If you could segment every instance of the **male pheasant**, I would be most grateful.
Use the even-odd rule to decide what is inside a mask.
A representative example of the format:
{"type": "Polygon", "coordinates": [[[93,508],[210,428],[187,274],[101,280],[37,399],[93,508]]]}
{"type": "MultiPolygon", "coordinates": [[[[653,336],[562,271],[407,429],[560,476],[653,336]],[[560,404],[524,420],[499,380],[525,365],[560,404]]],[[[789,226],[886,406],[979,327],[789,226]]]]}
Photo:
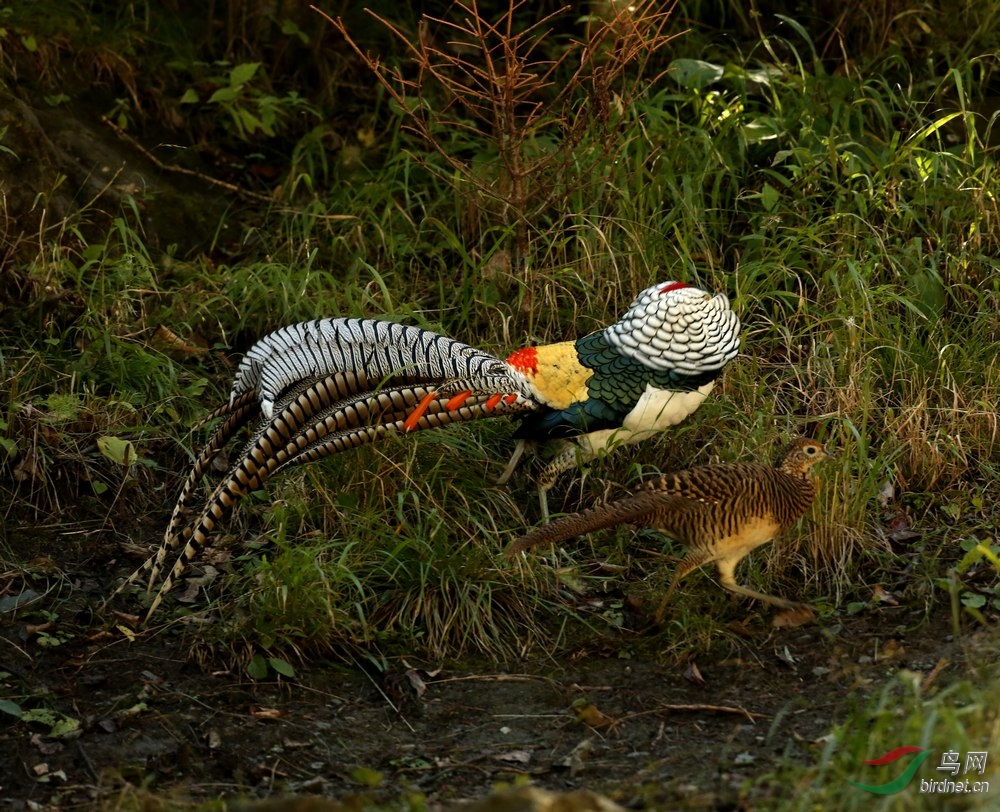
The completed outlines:
{"type": "Polygon", "coordinates": [[[555,447],[555,454],[537,477],[542,514],[548,516],[546,494],[562,473],[620,445],[638,443],[688,418],[708,396],[724,366],[738,353],[740,323],[724,294],[713,296],[679,282],[668,282],[643,291],[618,323],[574,341],[524,348],[509,355],[505,362],[528,377],[545,407],[520,416],[520,425],[513,437],[520,442],[497,483],[507,482],[528,444],[544,443],[555,447]]]}
{"type": "Polygon", "coordinates": [[[817,486],[811,468],[830,454],[820,442],[801,438],[791,443],[772,465],[750,462],[708,465],[672,473],[644,483],[633,494],[580,513],[568,515],[534,529],[514,542],[506,553],[511,556],[535,546],[554,543],[589,532],[627,522],[647,526],[685,544],[688,548],[654,617],[658,623],[662,620],[669,597],[683,576],[706,563],[716,562],[722,586],[735,593],[788,609],[808,609],[805,605],[743,587],[734,580],[737,563],[755,548],[770,541],[804,515],[816,497],[817,486]]]}
{"type": "Polygon", "coordinates": [[[148,618],[235,502],[284,468],[312,461],[386,436],[491,416],[510,415],[523,419],[517,435],[534,440],[553,439],[573,445],[549,466],[549,480],[573,465],[577,455],[592,456],[616,442],[633,442],[681,421],[697,408],[739,347],[739,321],[724,295],[713,296],[678,281],[654,285],[639,295],[619,322],[576,341],[521,350],[505,360],[425,329],[378,320],[335,318],[288,325],[262,339],[248,351],[238,368],[229,401],[210,415],[222,421],[197,458],[178,498],[160,548],[118,591],[147,574],[150,591],[170,552],[184,546],[147,613],[148,618]],[[243,428],[256,424],[250,439],[194,520],[189,520],[196,488],[213,457],[243,428]]]}

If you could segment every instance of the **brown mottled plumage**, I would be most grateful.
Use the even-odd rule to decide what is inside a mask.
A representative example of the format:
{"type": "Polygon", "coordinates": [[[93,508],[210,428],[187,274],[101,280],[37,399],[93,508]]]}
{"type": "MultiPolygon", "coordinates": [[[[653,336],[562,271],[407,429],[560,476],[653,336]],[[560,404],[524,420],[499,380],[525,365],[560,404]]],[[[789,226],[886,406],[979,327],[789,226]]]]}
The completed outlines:
{"type": "Polygon", "coordinates": [[[723,586],[730,591],[788,609],[802,609],[803,605],[740,586],[735,580],[735,569],[739,561],[755,548],[766,543],[803,516],[816,496],[816,484],[810,468],[831,454],[817,441],[800,439],[793,442],[773,464],[740,463],[709,465],[669,474],[645,483],[630,496],[575,514],[569,515],[537,528],[514,542],[508,550],[508,556],[538,545],[554,543],[592,531],[628,522],[651,527],[689,547],[657,612],[656,621],[662,620],[667,601],[680,580],[691,571],[714,560],[723,586]]]}

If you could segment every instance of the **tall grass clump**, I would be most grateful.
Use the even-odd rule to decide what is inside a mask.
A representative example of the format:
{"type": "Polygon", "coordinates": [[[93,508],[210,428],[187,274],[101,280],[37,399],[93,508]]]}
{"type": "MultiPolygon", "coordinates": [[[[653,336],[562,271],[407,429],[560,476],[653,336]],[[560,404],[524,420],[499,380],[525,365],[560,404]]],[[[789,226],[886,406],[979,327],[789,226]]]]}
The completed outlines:
{"type": "Polygon", "coordinates": [[[170,447],[184,434],[176,429],[200,413],[195,401],[211,387],[203,371],[187,369],[173,359],[205,354],[207,349],[175,343],[160,281],[131,209],[115,219],[104,241],[87,243],[79,231],[69,246],[42,242],[38,257],[22,272],[20,302],[5,313],[4,342],[0,360],[5,384],[0,405],[3,423],[2,487],[12,493],[11,506],[29,506],[37,518],[51,512],[58,514],[78,498],[107,515],[115,505],[124,510],[123,494],[145,501],[150,495],[150,471],[164,464],[172,467],[178,462],[170,447]]]}
{"type": "Polygon", "coordinates": [[[985,782],[992,793],[999,773],[986,756],[984,772],[965,770],[968,753],[990,753],[1000,741],[1000,723],[996,714],[997,685],[995,672],[987,668],[979,676],[986,679],[964,680],[945,685],[926,684],[920,675],[902,670],[888,682],[874,700],[857,703],[843,723],[837,725],[824,740],[815,767],[805,769],[793,764],[766,779],[773,793],[780,797],[768,800],[772,808],[789,811],[833,807],[847,811],[866,809],[902,811],[981,809],[990,792],[973,793],[920,791],[921,782],[985,782]],[[868,786],[881,786],[899,777],[915,755],[881,767],[863,764],[904,745],[933,751],[918,768],[908,785],[899,792],[879,795],[850,784],[850,780],[868,786]],[[957,753],[961,771],[956,775],[938,770],[945,752],[957,753]]]}
{"type": "Polygon", "coordinates": [[[520,576],[502,561],[503,530],[510,522],[525,523],[521,505],[490,483],[490,459],[481,441],[468,427],[460,426],[453,431],[358,450],[354,464],[331,460],[291,474],[278,481],[253,558],[259,559],[228,580],[235,604],[212,634],[192,639],[192,649],[200,659],[225,652],[242,660],[261,650],[303,658],[328,651],[346,657],[369,649],[391,654],[400,639],[434,657],[483,652],[505,660],[522,654],[548,637],[543,625],[560,611],[544,576],[520,576]]]}

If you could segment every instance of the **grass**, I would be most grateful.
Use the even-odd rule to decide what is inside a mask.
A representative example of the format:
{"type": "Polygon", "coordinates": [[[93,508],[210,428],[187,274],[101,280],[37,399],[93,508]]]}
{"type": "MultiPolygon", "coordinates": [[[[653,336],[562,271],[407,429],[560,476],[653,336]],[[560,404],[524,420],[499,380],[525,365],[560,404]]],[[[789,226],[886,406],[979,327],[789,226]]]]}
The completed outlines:
{"type": "Polygon", "coordinates": [[[838,809],[920,810],[925,809],[979,809],[989,794],[971,795],[948,793],[913,792],[924,782],[950,780],[988,783],[991,792],[996,784],[998,771],[986,759],[984,772],[966,770],[966,756],[971,752],[989,751],[1000,742],[1000,725],[996,711],[998,682],[988,669],[981,675],[988,680],[984,685],[972,680],[955,682],[945,687],[925,686],[918,675],[903,671],[887,682],[876,699],[859,706],[845,721],[835,727],[825,742],[815,768],[790,767],[787,774],[773,777],[785,790],[782,802],[772,808],[786,810],[810,810],[827,806],[835,798],[838,809]],[[905,760],[874,768],[861,762],[878,758],[903,744],[936,751],[927,758],[927,766],[918,771],[908,791],[881,796],[847,784],[849,780],[871,786],[887,784],[898,777],[909,762],[905,760]],[[938,771],[944,750],[955,752],[961,767],[956,773],[938,771]]]}
{"type": "MultiPolygon", "coordinates": [[[[920,493],[925,514],[942,509],[954,491],[972,487],[988,505],[996,479],[997,307],[995,167],[971,106],[976,88],[971,64],[900,86],[873,72],[861,78],[829,75],[799,26],[788,40],[759,40],[747,56],[716,64],[679,61],[651,95],[635,94],[622,112],[614,162],[604,166],[598,200],[571,170],[559,207],[538,212],[525,273],[511,266],[509,223],[496,222],[461,181],[448,180],[448,162],[399,127],[407,121],[400,110],[386,120],[374,154],[346,165],[320,167],[301,152],[292,207],[273,209],[265,227],[247,231],[245,258],[232,264],[152,259],[134,206],[118,214],[103,241],[88,241],[70,223],[60,230],[68,246],[47,243],[22,273],[35,291],[48,290],[55,309],[37,297],[13,315],[33,339],[4,349],[7,472],[15,505],[53,509],[62,478],[97,482],[98,496],[119,493],[144,468],[176,470],[192,439],[182,432],[208,401],[221,400],[230,372],[215,350],[244,348],[268,329],[321,314],[387,314],[496,349],[577,335],[613,320],[632,294],[656,278],[681,277],[730,292],[744,325],[744,353],[729,368],[715,403],[672,437],[651,445],[638,461],[649,470],[770,454],[790,434],[813,431],[840,450],[826,467],[824,499],[792,544],[772,550],[759,576],[766,580],[794,567],[817,593],[850,600],[861,562],[890,558],[873,505],[891,485],[898,510],[920,493]],[[91,433],[133,443],[136,458],[116,467],[52,403],[88,417],[91,433]],[[941,114],[930,99],[952,98],[959,109],[941,114]],[[318,186],[328,171],[339,176],[329,188],[318,186]],[[158,342],[162,324],[177,341],[158,342]]],[[[489,562],[502,543],[535,518],[528,494],[496,490],[485,478],[453,477],[463,466],[482,471],[508,450],[505,430],[489,425],[385,449],[372,475],[350,458],[286,477],[273,487],[283,509],[272,511],[267,532],[285,552],[252,577],[288,582],[276,607],[257,594],[248,616],[326,617],[331,629],[300,632],[307,640],[336,640],[347,616],[366,630],[345,635],[368,642],[390,631],[421,638],[436,653],[456,645],[507,652],[515,620],[468,626],[460,613],[471,604],[528,619],[535,607],[503,608],[517,576],[489,562]],[[343,585],[345,610],[294,609],[291,593],[317,591],[316,583],[343,585]],[[324,565],[297,576],[299,547],[324,565]],[[345,522],[343,502],[368,493],[345,522]],[[441,567],[450,549],[463,564],[441,567]]],[[[634,482],[628,463],[615,457],[597,466],[606,483],[634,482]]],[[[261,640],[298,638],[294,621],[279,635],[262,619],[261,640]]],[[[566,506],[601,495],[598,487],[568,491],[566,506]]]]}
{"type": "MultiPolygon", "coordinates": [[[[0,344],[0,480],[8,520],[39,520],[76,509],[123,522],[163,511],[198,440],[186,428],[225,397],[235,356],[270,328],[320,315],[388,315],[496,350],[583,334],[617,318],[633,294],[659,279],[680,278],[729,293],[744,325],[744,345],[709,404],[671,435],[593,464],[589,478],[559,487],[552,499],[566,510],[612,495],[657,470],[771,455],[790,434],[815,433],[839,452],[824,468],[821,502],[785,543],[755,554],[740,575],[766,589],[816,600],[831,616],[870,604],[875,586],[888,585],[900,598],[946,609],[958,635],[996,622],[995,561],[968,558],[997,524],[1000,299],[995,116],[979,114],[996,61],[974,54],[988,29],[974,24],[947,64],[908,62],[909,39],[833,69],[798,21],[790,21],[782,38],[756,36],[731,49],[691,34],[670,43],[677,68],[620,110],[613,160],[592,167],[601,184],[582,183],[578,166],[532,210],[526,245],[523,224],[404,126],[406,111],[384,106],[364,115],[364,137],[336,151],[322,129],[300,135],[283,197],[251,227],[232,222],[239,246],[196,257],[159,256],[144,234],[139,203],[112,213],[106,233],[95,236],[88,213],[25,240],[6,234],[20,297],[6,296],[0,344]],[[925,529],[919,550],[894,547],[886,529],[902,519],[925,529]]],[[[626,623],[621,612],[589,606],[586,596],[611,581],[587,573],[595,557],[650,583],[634,590],[654,600],[671,573],[657,558],[636,551],[630,530],[604,534],[528,564],[507,564],[497,553],[537,517],[532,485],[524,475],[504,490],[490,484],[511,449],[509,424],[489,421],[359,451],[278,477],[263,501],[239,507],[233,572],[212,588],[226,622],[189,644],[196,660],[227,656],[246,664],[259,652],[300,662],[331,652],[375,657],[414,648],[438,659],[479,652],[501,660],[547,651],[626,623]]],[[[861,776],[857,761],[895,745],[902,719],[909,741],[920,745],[952,736],[957,750],[996,735],[995,715],[976,720],[961,707],[995,707],[995,684],[957,683],[928,693],[903,674],[835,730],[815,769],[774,778],[800,790],[784,809],[823,807],[832,778],[861,776]]],[[[692,575],[682,591],[663,656],[732,643],[705,577],[692,575]]],[[[496,149],[484,129],[453,146],[475,177],[496,149]]],[[[589,168],[603,131],[580,141],[589,168]]],[[[885,809],[921,808],[909,797],[879,801],[885,809]]],[[[845,810],[873,802],[871,795],[847,793],[845,810]]],[[[688,3],[683,12],[698,20],[703,5],[688,3]]]]}

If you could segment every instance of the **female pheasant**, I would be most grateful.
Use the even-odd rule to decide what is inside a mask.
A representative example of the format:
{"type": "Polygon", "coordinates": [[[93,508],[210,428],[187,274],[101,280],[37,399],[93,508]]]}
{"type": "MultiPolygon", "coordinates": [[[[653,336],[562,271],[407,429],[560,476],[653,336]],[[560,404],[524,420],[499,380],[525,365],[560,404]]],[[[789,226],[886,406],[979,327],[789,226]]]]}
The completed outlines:
{"type": "Polygon", "coordinates": [[[750,462],[709,465],[677,472],[646,482],[630,496],[560,519],[537,528],[515,541],[507,550],[509,557],[535,546],[554,543],[589,532],[628,522],[648,526],[684,544],[689,548],[656,612],[655,621],[661,622],[670,596],[682,577],[706,563],[715,561],[722,586],[730,591],[787,609],[808,609],[804,605],[742,587],[734,580],[737,563],[755,548],[770,541],[804,515],[815,498],[817,488],[811,470],[814,465],[831,455],[820,442],[800,438],[792,443],[771,466],[750,462]]]}
{"type": "Polygon", "coordinates": [[[264,337],[248,351],[238,368],[229,401],[210,415],[222,421],[197,458],[178,498],[160,548],[119,590],[147,574],[150,591],[171,551],[184,547],[148,610],[147,619],[236,502],[284,468],[305,463],[397,433],[403,433],[504,414],[522,418],[517,436],[533,441],[556,440],[565,445],[543,474],[543,490],[581,457],[588,458],[620,442],[635,442],[682,420],[697,408],[739,347],[739,321],[724,295],[713,296],[679,281],[654,285],[639,295],[619,322],[578,340],[517,351],[506,360],[422,328],[369,319],[331,318],[291,325],[264,337]],[[241,429],[256,424],[249,441],[195,518],[189,521],[196,488],[213,458],[241,429]]]}

